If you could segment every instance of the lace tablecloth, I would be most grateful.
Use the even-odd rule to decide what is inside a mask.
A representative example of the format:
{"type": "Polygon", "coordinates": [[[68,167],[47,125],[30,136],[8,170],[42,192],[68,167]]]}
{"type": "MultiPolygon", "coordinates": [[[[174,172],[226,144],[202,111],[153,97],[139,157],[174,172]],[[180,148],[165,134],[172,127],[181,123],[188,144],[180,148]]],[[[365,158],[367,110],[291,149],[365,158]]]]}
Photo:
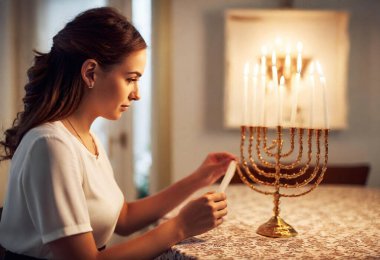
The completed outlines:
{"type": "Polygon", "coordinates": [[[222,225],[204,234],[186,240],[174,246],[156,259],[380,259],[380,189],[375,189],[353,186],[332,186],[324,185],[304,196],[296,198],[281,198],[280,215],[284,220],[295,228],[298,233],[296,237],[284,239],[262,237],[255,232],[258,226],[266,221],[272,216],[273,202],[273,196],[263,195],[253,191],[245,185],[230,185],[226,192],[228,200],[228,215],[222,225]]]}

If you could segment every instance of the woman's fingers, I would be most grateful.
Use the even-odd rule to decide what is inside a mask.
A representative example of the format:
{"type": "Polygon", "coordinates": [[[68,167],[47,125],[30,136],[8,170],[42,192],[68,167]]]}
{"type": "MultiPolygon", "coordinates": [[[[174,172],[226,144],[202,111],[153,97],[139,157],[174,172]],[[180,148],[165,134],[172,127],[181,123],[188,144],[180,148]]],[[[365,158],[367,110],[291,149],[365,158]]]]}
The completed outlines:
{"type": "Polygon", "coordinates": [[[210,155],[212,156],[218,161],[223,161],[227,160],[228,161],[232,160],[236,160],[236,156],[230,153],[226,152],[218,152],[220,153],[215,153],[210,155]]]}
{"type": "Polygon", "coordinates": [[[216,211],[214,213],[215,218],[219,219],[227,215],[227,208],[224,208],[224,209],[216,211]]]}

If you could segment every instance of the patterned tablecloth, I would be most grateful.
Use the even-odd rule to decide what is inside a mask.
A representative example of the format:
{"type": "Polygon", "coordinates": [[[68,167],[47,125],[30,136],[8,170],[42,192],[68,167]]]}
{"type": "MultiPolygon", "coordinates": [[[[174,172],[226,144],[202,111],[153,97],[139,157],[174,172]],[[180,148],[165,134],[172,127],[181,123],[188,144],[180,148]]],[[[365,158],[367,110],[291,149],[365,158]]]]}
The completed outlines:
{"type": "MultiPolygon", "coordinates": [[[[228,215],[222,225],[204,234],[186,240],[176,245],[156,259],[380,259],[380,189],[375,189],[353,186],[334,186],[324,185],[304,196],[296,198],[281,198],[280,215],[284,220],[295,228],[298,233],[296,237],[284,239],[262,237],[255,232],[258,226],[266,221],[272,216],[273,202],[273,196],[263,195],[253,191],[245,185],[230,185],[226,192],[228,200],[228,215]]],[[[205,192],[201,191],[197,194],[205,192]]]]}

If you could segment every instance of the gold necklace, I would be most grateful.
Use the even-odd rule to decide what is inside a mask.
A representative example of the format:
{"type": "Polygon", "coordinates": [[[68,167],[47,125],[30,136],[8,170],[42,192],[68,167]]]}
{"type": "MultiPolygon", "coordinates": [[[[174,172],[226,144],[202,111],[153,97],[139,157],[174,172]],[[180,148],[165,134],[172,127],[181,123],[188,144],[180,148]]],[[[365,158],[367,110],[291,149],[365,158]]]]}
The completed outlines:
{"type": "MultiPolygon", "coordinates": [[[[86,148],[88,150],[89,150],[88,148],[79,134],[71,123],[67,117],[66,119],[71,127],[74,131],[82,143],[86,148]]],[[[90,134],[94,148],[95,152],[96,159],[98,159],[99,153],[95,142],[93,137],[90,132],[90,134]]]]}

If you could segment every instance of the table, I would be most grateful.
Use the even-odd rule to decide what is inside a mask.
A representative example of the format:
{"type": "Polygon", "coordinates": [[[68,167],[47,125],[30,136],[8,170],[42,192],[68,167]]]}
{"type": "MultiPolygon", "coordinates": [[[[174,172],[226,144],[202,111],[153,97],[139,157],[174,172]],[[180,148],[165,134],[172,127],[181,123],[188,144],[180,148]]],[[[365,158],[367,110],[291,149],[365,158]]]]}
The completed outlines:
{"type": "MultiPolygon", "coordinates": [[[[295,198],[281,198],[280,205],[280,216],[297,230],[298,236],[290,238],[266,238],[255,233],[258,226],[265,222],[272,216],[273,202],[273,196],[263,195],[253,191],[248,186],[242,185],[230,185],[226,191],[228,202],[228,213],[223,224],[209,232],[188,239],[176,245],[156,259],[158,260],[165,259],[380,259],[380,189],[357,186],[322,185],[307,195],[295,198]]],[[[202,189],[196,196],[206,191],[202,189]]]]}

